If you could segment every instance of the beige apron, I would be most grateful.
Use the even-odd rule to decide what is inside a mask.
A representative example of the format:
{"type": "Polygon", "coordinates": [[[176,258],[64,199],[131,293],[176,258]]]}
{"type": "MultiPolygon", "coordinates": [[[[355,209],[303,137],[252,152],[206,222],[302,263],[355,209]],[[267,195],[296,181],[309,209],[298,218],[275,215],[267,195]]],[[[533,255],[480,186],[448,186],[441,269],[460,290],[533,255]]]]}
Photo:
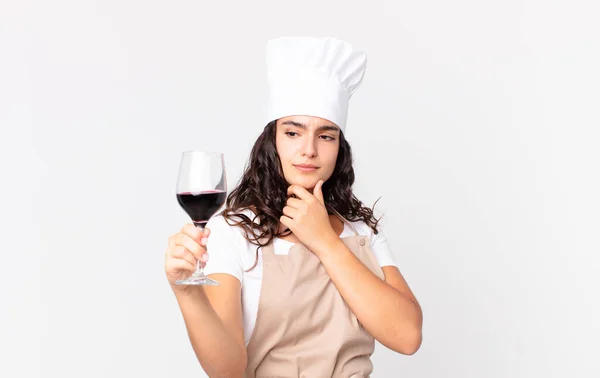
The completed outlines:
{"type": "MultiPolygon", "coordinates": [[[[374,350],[374,339],[361,325],[336,288],[317,256],[300,243],[294,244],[287,255],[276,255],[272,244],[262,247],[263,275],[256,324],[247,348],[248,363],[244,378],[282,377],[307,378],[339,377],[348,378],[366,378],[372,373],[373,367],[370,357],[374,350]]],[[[369,238],[358,234],[355,228],[338,213],[339,217],[350,225],[355,235],[341,239],[357,258],[383,281],[384,274],[370,247],[369,238]]]]}

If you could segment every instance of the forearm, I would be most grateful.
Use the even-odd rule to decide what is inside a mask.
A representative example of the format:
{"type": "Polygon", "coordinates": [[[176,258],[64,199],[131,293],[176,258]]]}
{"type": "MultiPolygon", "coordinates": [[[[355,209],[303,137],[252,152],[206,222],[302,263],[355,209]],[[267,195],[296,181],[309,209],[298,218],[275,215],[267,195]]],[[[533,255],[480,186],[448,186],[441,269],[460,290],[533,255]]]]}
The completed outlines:
{"type": "Polygon", "coordinates": [[[242,377],[246,366],[247,358],[245,346],[239,344],[228,330],[212,307],[202,287],[195,287],[187,293],[179,292],[175,293],[193,349],[201,365],[209,377],[242,377]]]}
{"type": "Polygon", "coordinates": [[[419,348],[421,341],[421,335],[422,313],[419,305],[404,294],[383,281],[372,272],[338,239],[325,247],[317,254],[339,292],[365,329],[378,341],[389,348],[403,354],[412,354],[419,348]]]}

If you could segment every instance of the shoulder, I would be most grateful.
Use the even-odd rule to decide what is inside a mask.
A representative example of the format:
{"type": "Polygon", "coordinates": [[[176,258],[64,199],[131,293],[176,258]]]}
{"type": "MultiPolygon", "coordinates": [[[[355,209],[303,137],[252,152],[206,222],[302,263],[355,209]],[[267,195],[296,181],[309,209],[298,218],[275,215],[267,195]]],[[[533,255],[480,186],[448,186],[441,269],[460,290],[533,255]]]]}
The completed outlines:
{"type": "Polygon", "coordinates": [[[369,237],[371,249],[375,256],[381,266],[397,266],[394,255],[384,232],[382,223],[378,223],[376,227],[377,233],[365,222],[361,220],[357,221],[351,222],[354,227],[357,231],[359,235],[369,237]]]}
{"type": "Polygon", "coordinates": [[[206,225],[206,228],[210,229],[210,235],[212,236],[221,235],[225,235],[230,236],[236,233],[236,229],[241,227],[230,224],[226,218],[221,214],[214,216],[210,218],[206,225]]]}
{"type": "Polygon", "coordinates": [[[243,272],[244,268],[253,262],[255,257],[255,248],[245,237],[245,230],[240,226],[235,225],[236,220],[231,220],[220,214],[210,218],[206,226],[210,231],[207,242],[206,247],[210,256],[209,261],[204,268],[206,272],[215,273],[227,273],[234,276],[243,282],[243,272]]]}
{"type": "Polygon", "coordinates": [[[363,236],[367,236],[371,238],[372,239],[376,239],[378,234],[383,231],[382,228],[381,223],[376,226],[378,233],[376,235],[372,227],[363,220],[357,220],[355,221],[349,221],[350,224],[355,228],[359,235],[363,236]]]}
{"type": "Polygon", "coordinates": [[[227,213],[227,217],[222,214],[213,216],[208,222],[206,227],[210,229],[209,244],[211,239],[213,239],[212,245],[214,245],[233,247],[238,250],[246,252],[255,250],[256,246],[248,240],[246,229],[238,224],[243,219],[235,215],[244,215],[251,221],[258,222],[255,218],[255,213],[248,209],[243,209],[241,210],[227,213]]]}
{"type": "Polygon", "coordinates": [[[247,209],[236,212],[232,212],[228,213],[226,218],[223,214],[216,215],[209,219],[206,226],[211,230],[211,234],[214,231],[220,232],[239,233],[243,233],[243,228],[235,223],[242,219],[236,216],[240,214],[247,216],[251,221],[254,217],[254,213],[250,210],[247,209]]]}
{"type": "Polygon", "coordinates": [[[246,248],[245,230],[240,226],[235,224],[238,220],[234,218],[226,218],[224,215],[220,214],[210,218],[205,227],[210,230],[209,242],[212,238],[213,244],[221,244],[236,245],[240,247],[246,248]]]}

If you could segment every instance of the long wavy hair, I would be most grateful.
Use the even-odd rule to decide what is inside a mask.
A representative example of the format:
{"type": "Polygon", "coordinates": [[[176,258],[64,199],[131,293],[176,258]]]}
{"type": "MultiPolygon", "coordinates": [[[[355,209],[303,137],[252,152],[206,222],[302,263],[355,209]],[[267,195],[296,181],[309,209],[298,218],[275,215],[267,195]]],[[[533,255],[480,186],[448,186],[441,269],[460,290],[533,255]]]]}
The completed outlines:
{"type": "MultiPolygon", "coordinates": [[[[250,157],[243,174],[237,185],[228,196],[224,210],[220,213],[230,226],[240,226],[245,232],[245,237],[250,243],[257,245],[255,264],[245,272],[252,270],[258,262],[258,249],[272,242],[275,238],[292,234],[289,229],[280,232],[280,218],[283,214],[283,209],[286,205],[288,184],[284,177],[280,159],[276,149],[277,119],[266,125],[263,131],[256,141],[251,151],[250,157]],[[252,219],[241,212],[250,209],[254,215],[252,219]]],[[[349,221],[363,220],[377,234],[377,225],[380,219],[374,217],[373,210],[364,206],[361,201],[357,199],[352,190],[355,178],[351,147],[340,130],[339,143],[339,150],[333,175],[323,185],[322,190],[325,203],[349,221]]],[[[334,213],[328,208],[328,214],[334,213]]]]}

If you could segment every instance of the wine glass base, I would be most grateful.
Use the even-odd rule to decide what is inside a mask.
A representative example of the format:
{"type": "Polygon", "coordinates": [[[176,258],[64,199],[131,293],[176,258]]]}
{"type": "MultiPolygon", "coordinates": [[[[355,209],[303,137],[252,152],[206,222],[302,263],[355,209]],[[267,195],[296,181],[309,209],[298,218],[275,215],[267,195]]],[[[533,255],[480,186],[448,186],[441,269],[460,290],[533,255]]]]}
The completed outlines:
{"type": "Polygon", "coordinates": [[[204,276],[192,276],[182,280],[175,281],[177,285],[197,285],[214,286],[218,286],[219,282],[204,276]]]}

